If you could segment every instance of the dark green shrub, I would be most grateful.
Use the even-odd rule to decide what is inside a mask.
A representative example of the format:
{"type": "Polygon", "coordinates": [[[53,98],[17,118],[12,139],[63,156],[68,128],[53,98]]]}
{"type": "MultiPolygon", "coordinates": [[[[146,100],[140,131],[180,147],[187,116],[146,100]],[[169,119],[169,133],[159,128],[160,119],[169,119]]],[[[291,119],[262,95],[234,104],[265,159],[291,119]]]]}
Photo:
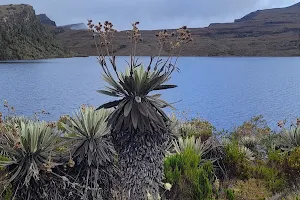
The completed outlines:
{"type": "Polygon", "coordinates": [[[234,177],[236,177],[240,179],[246,179],[250,177],[249,172],[249,168],[247,167],[251,164],[250,163],[246,158],[246,154],[241,151],[240,150],[239,146],[237,141],[232,141],[225,145],[225,155],[226,153],[225,160],[226,168],[227,168],[229,172],[229,176],[234,177]]]}
{"type": "Polygon", "coordinates": [[[233,190],[229,188],[227,189],[226,189],[225,193],[226,191],[226,199],[229,200],[235,200],[235,197],[234,190],[233,190]]]}
{"type": "Polygon", "coordinates": [[[213,167],[211,162],[206,162],[203,166],[198,169],[194,182],[195,191],[196,197],[196,199],[202,200],[203,199],[208,199],[212,198],[212,185],[213,171],[213,167]]]}
{"type": "Polygon", "coordinates": [[[165,176],[166,182],[170,183],[174,186],[176,186],[171,188],[179,188],[179,191],[170,191],[173,192],[184,193],[185,199],[187,196],[192,199],[199,199],[203,200],[212,198],[212,181],[214,173],[213,167],[211,162],[205,162],[202,166],[200,163],[201,158],[192,148],[188,148],[180,154],[177,154],[166,158],[164,165],[165,176]]]}

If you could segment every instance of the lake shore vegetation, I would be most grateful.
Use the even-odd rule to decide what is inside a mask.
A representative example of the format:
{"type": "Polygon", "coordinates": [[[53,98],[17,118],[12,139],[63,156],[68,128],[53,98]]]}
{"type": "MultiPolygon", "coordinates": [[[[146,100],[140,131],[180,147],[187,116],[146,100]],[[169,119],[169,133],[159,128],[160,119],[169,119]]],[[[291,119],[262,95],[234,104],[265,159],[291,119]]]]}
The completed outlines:
{"type": "Polygon", "coordinates": [[[163,109],[167,107],[173,108],[172,104],[165,101],[156,92],[177,87],[169,83],[172,74],[179,70],[177,63],[178,56],[188,42],[194,40],[186,25],[171,33],[164,30],[156,34],[158,46],[156,56],[151,58],[149,63],[140,63],[138,59],[138,44],[144,40],[138,28],[139,22],[132,23],[132,30],[127,32],[132,48],[132,53],[125,69],[117,65],[113,50],[116,30],[111,22],[93,24],[92,20],[87,21],[99,55],[98,59],[106,85],[97,91],[101,94],[108,95],[116,99],[96,107],[85,104],[71,115],[66,115],[54,122],[39,120],[39,116],[48,113],[43,110],[32,117],[18,116],[14,114],[15,108],[5,101],[4,106],[8,112],[0,114],[0,189],[1,199],[27,200],[32,199],[59,200],[68,199],[97,200],[156,200],[160,199],[181,200],[225,200],[300,199],[299,181],[300,177],[300,118],[290,125],[283,121],[278,122],[279,131],[272,131],[262,116],[256,116],[240,125],[232,131],[219,131],[209,122],[202,118],[180,119],[174,115],[168,116],[163,109]],[[161,59],[160,55],[162,49],[169,51],[169,56],[161,59]]]}

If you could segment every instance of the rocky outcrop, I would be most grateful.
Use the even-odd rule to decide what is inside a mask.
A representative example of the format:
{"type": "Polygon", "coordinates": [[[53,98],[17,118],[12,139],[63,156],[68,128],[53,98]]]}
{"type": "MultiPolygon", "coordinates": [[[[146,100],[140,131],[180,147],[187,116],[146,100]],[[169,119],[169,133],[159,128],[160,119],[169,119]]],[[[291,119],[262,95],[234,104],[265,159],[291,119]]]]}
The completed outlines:
{"type": "Polygon", "coordinates": [[[56,24],[56,23],[49,18],[48,17],[46,14],[41,14],[37,15],[37,16],[42,24],[52,26],[54,26],[55,28],[56,24]]]}
{"type": "Polygon", "coordinates": [[[46,27],[42,25],[39,19],[36,15],[34,10],[32,6],[28,5],[20,4],[22,5],[8,5],[0,6],[0,60],[30,59],[40,59],[62,57],[67,57],[70,55],[62,46],[59,41],[57,41],[46,27]]]}

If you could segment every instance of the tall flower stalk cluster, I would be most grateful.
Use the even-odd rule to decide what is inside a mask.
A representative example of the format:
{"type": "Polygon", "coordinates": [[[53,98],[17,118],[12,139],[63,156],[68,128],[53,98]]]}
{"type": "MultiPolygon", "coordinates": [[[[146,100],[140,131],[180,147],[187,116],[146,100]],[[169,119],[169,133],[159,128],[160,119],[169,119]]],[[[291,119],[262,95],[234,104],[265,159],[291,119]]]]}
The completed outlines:
{"type": "Polygon", "coordinates": [[[163,110],[166,107],[172,107],[170,104],[160,98],[162,94],[152,94],[153,91],[175,88],[176,85],[167,84],[176,68],[178,53],[184,44],[192,40],[190,31],[185,26],[172,33],[168,33],[166,29],[157,33],[158,47],[157,57],[151,57],[150,62],[146,65],[138,61],[137,55],[137,44],[143,40],[141,33],[138,27],[139,22],[132,23],[132,30],[126,32],[131,43],[131,50],[130,59],[124,73],[117,68],[116,57],[114,54],[113,44],[116,31],[113,27],[113,23],[106,21],[103,26],[100,22],[95,26],[90,19],[88,25],[93,35],[96,47],[99,54],[98,60],[102,68],[102,77],[106,81],[107,85],[105,89],[97,92],[117,98],[117,100],[103,104],[98,109],[113,109],[107,120],[108,124],[111,128],[112,141],[118,154],[118,166],[120,170],[120,181],[121,195],[122,199],[130,199],[134,200],[145,199],[150,195],[155,198],[159,198],[159,189],[162,185],[163,171],[163,162],[168,144],[170,143],[171,133],[169,126],[170,120],[163,110]],[[160,56],[162,48],[170,47],[169,56],[163,58],[160,56]]]}

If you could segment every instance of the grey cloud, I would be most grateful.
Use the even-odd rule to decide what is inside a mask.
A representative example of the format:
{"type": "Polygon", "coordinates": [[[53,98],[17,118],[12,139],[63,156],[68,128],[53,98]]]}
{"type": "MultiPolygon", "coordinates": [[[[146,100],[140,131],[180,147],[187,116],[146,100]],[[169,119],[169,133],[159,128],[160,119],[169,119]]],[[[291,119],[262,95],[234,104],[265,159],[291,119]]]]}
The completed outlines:
{"type": "Polygon", "coordinates": [[[140,29],[171,28],[175,28],[185,24],[191,27],[197,27],[206,26],[210,23],[215,22],[228,22],[233,20],[258,9],[262,9],[288,6],[298,2],[298,0],[210,0],[126,0],[128,1],[120,0],[42,0],[0,0],[0,4],[21,3],[32,4],[37,13],[45,13],[59,25],[74,23],[83,22],[88,18],[101,21],[108,20],[112,21],[118,29],[125,29],[130,28],[130,22],[137,21],[141,22],[140,29]]]}

